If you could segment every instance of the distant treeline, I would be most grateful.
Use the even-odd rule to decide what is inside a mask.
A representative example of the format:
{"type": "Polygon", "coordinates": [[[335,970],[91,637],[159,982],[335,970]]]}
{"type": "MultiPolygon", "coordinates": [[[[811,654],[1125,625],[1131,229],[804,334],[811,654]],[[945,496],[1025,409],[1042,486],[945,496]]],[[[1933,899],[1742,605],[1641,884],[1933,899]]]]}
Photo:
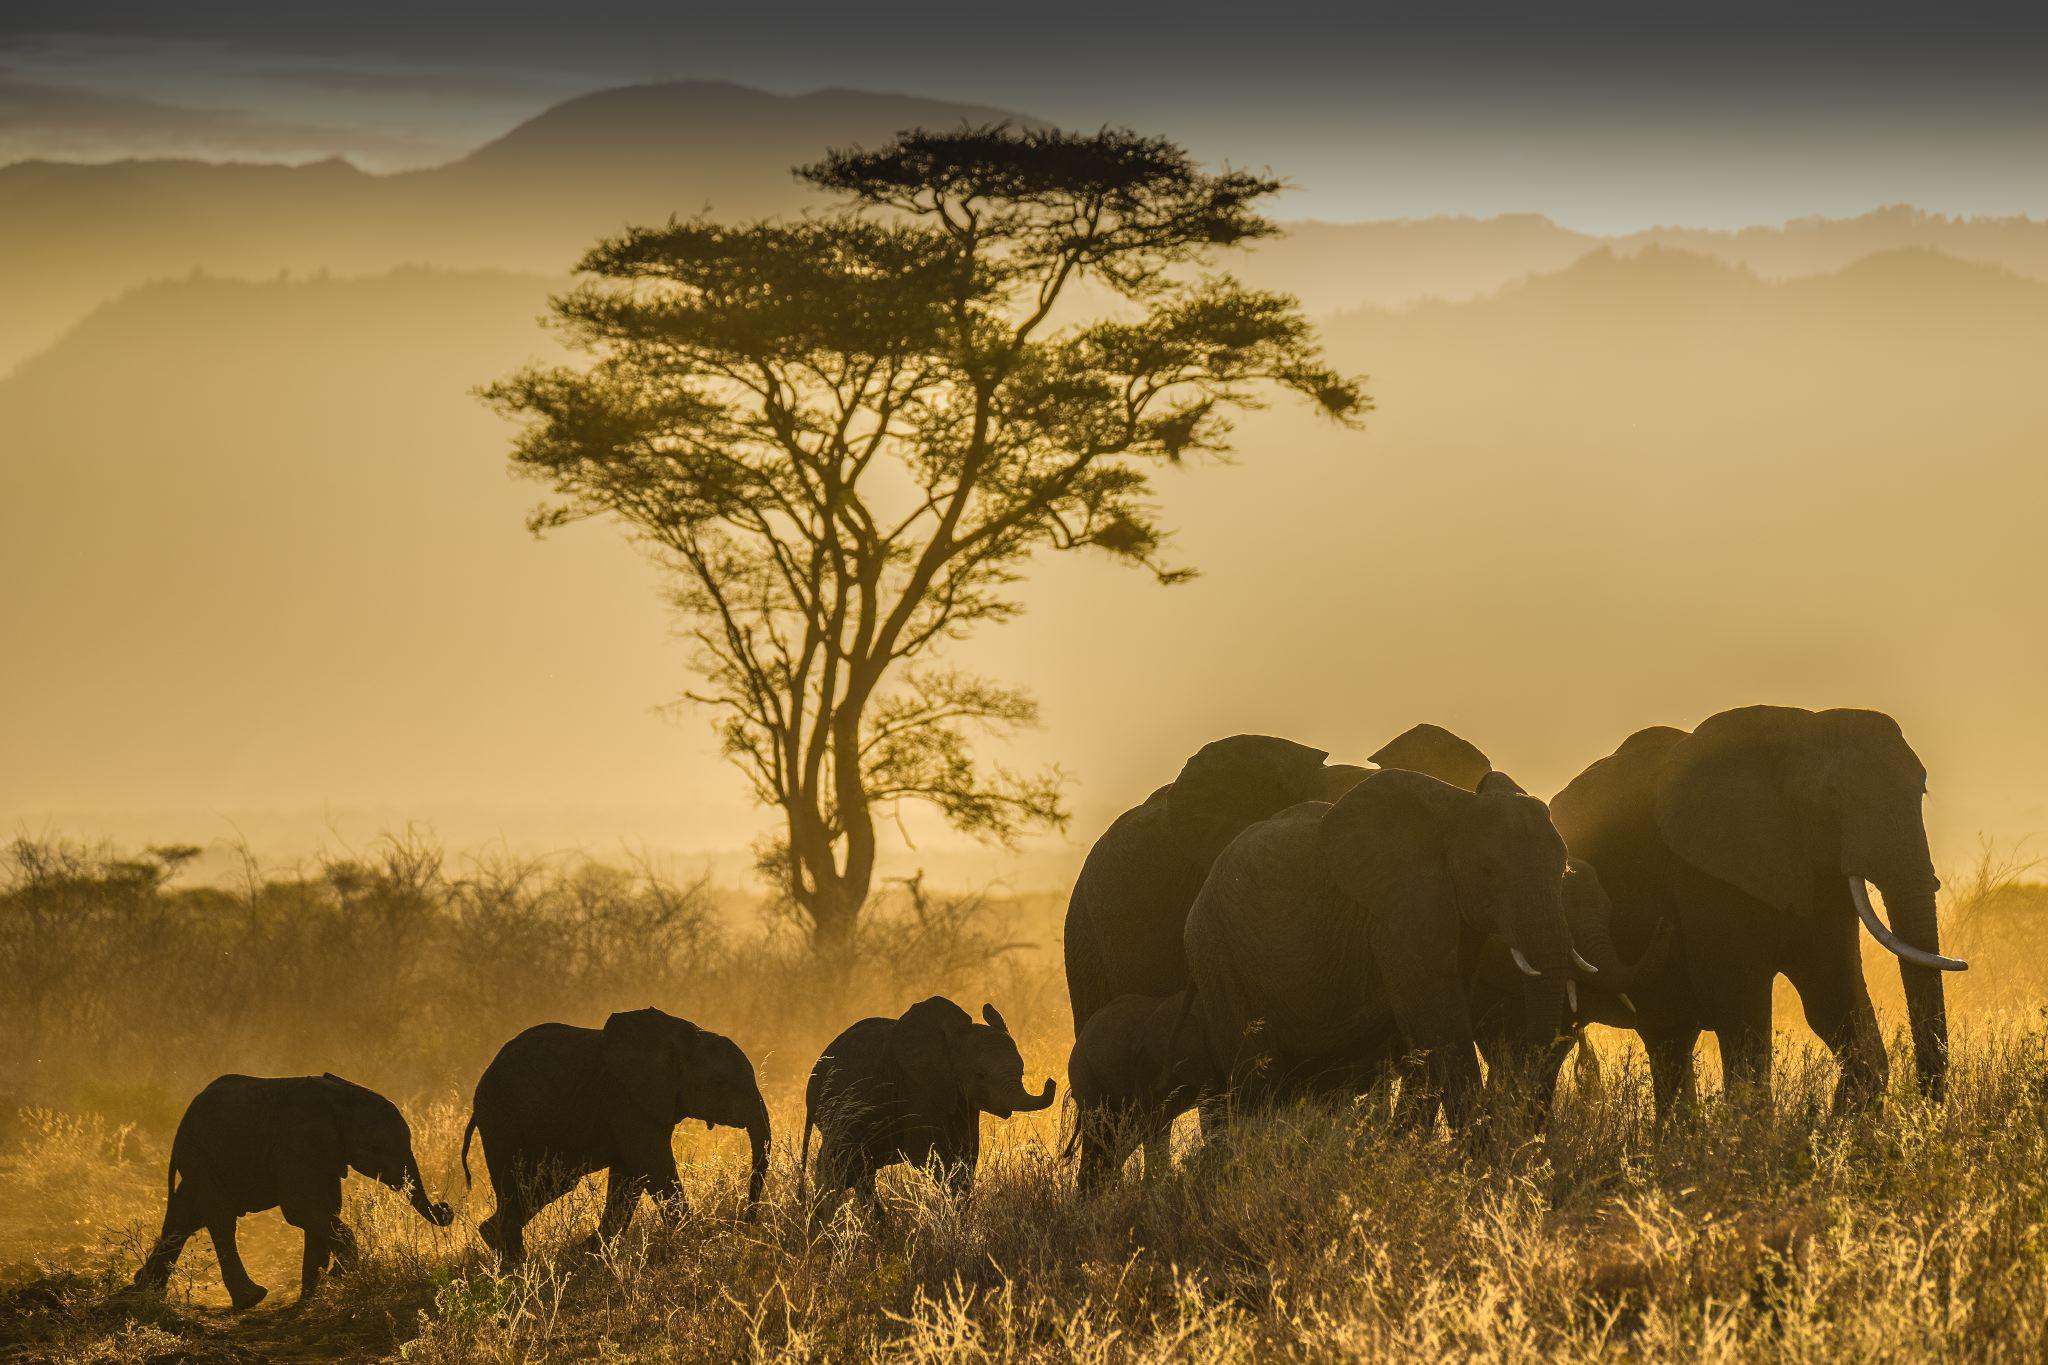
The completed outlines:
{"type": "Polygon", "coordinates": [[[1017,905],[977,898],[936,902],[916,883],[892,894],[851,974],[824,974],[795,934],[771,919],[758,931],[737,930],[708,885],[583,859],[481,861],[457,870],[429,838],[386,838],[364,857],[328,859],[304,869],[266,871],[251,860],[233,885],[179,886],[179,870],[198,850],[164,845],[136,857],[55,841],[16,840],[0,859],[0,1110],[46,1103],[168,1126],[194,1090],[220,1073],[291,1074],[331,1070],[400,1096],[465,1091],[500,1044],[525,1027],[552,1018],[584,1023],[616,1009],[654,1003],[768,1050],[826,1038],[847,1016],[986,978],[1005,956],[998,930],[1017,905]]]}

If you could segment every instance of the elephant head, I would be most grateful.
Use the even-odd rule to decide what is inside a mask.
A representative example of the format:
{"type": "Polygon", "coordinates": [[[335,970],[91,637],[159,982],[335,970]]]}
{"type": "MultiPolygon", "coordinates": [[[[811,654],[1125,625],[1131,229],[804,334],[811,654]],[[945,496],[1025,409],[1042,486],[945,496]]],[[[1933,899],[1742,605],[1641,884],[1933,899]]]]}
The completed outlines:
{"type": "Polygon", "coordinates": [[[370,1089],[327,1073],[318,1082],[334,1122],[340,1153],[349,1167],[404,1195],[424,1220],[444,1228],[454,1220],[449,1204],[429,1200],[413,1148],[409,1125],[395,1104],[370,1089]]]}
{"type": "Polygon", "coordinates": [[[1492,769],[1490,761],[1482,751],[1453,732],[1433,724],[1423,723],[1410,728],[1371,755],[1369,760],[1382,769],[1395,769],[1422,773],[1467,791],[1474,791],[1492,769]]]}
{"type": "Polygon", "coordinates": [[[1808,914],[1818,885],[1845,882],[1859,917],[1874,938],[1900,958],[1921,1087],[1938,1096],[1946,1083],[1947,1034],[1942,971],[1963,970],[1967,964],[1940,954],[1934,873],[1922,813],[1927,771],[1892,718],[1874,711],[1756,706],[1716,714],[1670,748],[1655,790],[1655,818],[1665,842],[1684,861],[1782,912],[1808,914]],[[1881,891],[1893,922],[1885,926],[1870,903],[1867,883],[1881,891]]]}
{"type": "Polygon", "coordinates": [[[990,1003],[983,1006],[984,1023],[976,1024],[965,1010],[947,998],[934,996],[908,1008],[896,1021],[885,1046],[900,1096],[920,1115],[937,1116],[964,1107],[1000,1118],[1048,1109],[1055,1099],[1056,1085],[1049,1077],[1037,1096],[1024,1087],[1022,1057],[1001,1016],[990,1003]]]}
{"type": "Polygon", "coordinates": [[[1381,915],[1402,915],[1418,926],[1435,922],[1448,901],[1464,924],[1481,934],[1496,934],[1507,944],[1522,977],[1524,1025],[1532,1041],[1546,1045],[1560,1033],[1567,993],[1574,978],[1598,971],[1576,952],[1563,907],[1566,850],[1542,803],[1526,794],[1503,774],[1489,773],[1472,793],[1422,774],[1390,769],[1374,774],[1323,813],[1319,834],[1326,865],[1345,896],[1381,915]]]}
{"type": "Polygon", "coordinates": [[[750,1208],[758,1204],[765,1183],[771,1146],[770,1122],[751,1061],[731,1039],[654,1008],[612,1013],[602,1029],[602,1063],[621,1095],[626,1123],[658,1123],[664,1134],[686,1119],[702,1120],[708,1128],[720,1126],[744,1129],[750,1139],[751,1157],[748,1198],[750,1208]]]}

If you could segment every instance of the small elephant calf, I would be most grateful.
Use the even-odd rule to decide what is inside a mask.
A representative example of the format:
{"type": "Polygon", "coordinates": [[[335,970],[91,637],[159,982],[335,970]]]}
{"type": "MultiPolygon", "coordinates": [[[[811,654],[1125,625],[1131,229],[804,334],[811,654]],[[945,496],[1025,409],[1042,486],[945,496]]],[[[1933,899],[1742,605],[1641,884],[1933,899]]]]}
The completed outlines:
{"type": "Polygon", "coordinates": [[[1171,1165],[1167,1142],[1174,1119],[1196,1107],[1213,1083],[1214,1073],[1198,1022],[1190,1018],[1186,991],[1169,996],[1120,995],[1089,1017],[1075,1043],[1068,1064],[1069,1089],[1076,1106],[1076,1125],[1068,1150],[1080,1149],[1078,1184],[1087,1191],[1115,1178],[1137,1145],[1143,1144],[1148,1176],[1171,1165]]]}
{"type": "Polygon", "coordinates": [[[340,1217],[342,1179],[351,1168],[407,1195],[413,1208],[432,1225],[446,1227],[454,1219],[448,1203],[428,1201],[406,1120],[388,1098],[328,1073],[322,1076],[275,1078],[227,1075],[215,1079],[191,1102],[176,1131],[169,1160],[167,1209],[160,1235],[134,1280],[135,1288],[161,1291],[187,1239],[203,1226],[211,1235],[224,1284],[236,1310],[252,1308],[268,1293],[248,1275],[235,1246],[237,1217],[277,1207],[289,1224],[305,1232],[300,1296],[311,1294],[332,1257],[338,1270],[352,1268],[359,1255],[356,1238],[340,1217]]]}
{"type": "Polygon", "coordinates": [[[871,1208],[879,1208],[874,1182],[878,1169],[897,1162],[938,1164],[955,1192],[964,1196],[971,1188],[980,1150],[979,1120],[983,1112],[1001,1118],[1051,1107],[1056,1085],[1049,1077],[1037,1096],[1024,1088],[1022,1057],[1000,1013],[985,1003],[979,1025],[949,998],[931,996],[895,1018],[868,1018],[851,1025],[828,1045],[809,1077],[800,1179],[808,1159],[811,1129],[820,1130],[816,1176],[821,1196],[854,1189],[871,1208]]]}

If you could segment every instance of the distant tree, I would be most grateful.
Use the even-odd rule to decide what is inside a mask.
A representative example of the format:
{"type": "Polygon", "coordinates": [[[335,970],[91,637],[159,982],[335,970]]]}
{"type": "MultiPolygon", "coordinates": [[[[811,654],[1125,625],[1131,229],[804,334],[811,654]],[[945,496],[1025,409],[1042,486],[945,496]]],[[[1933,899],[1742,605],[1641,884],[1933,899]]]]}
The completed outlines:
{"type": "Polygon", "coordinates": [[[972,736],[1034,723],[1037,705],[1027,694],[939,662],[945,644],[1019,612],[1014,589],[1036,551],[1093,548],[1175,583],[1190,575],[1164,562],[1150,471],[1228,446],[1229,414],[1289,389],[1338,422],[1355,423],[1371,407],[1358,382],[1327,368],[1295,300],[1198,273],[1210,252],[1276,231],[1252,206],[1279,183],[1241,171],[1204,172],[1172,142],[1113,129],[1089,135],[996,126],[904,134],[878,151],[837,151],[796,174],[842,201],[823,215],[735,226],[676,220],[599,243],[580,263],[587,281],[553,302],[554,322],[591,359],[586,369],[531,368],[485,391],[498,409],[526,422],[512,460],[557,496],[530,519],[536,533],[582,518],[614,516],[674,573],[673,601],[693,628],[703,686],[684,695],[718,712],[724,748],[783,827],[759,848],[761,867],[802,912],[820,952],[844,953],[875,876],[878,814],[912,801],[933,805],[956,830],[1008,844],[1029,828],[1064,825],[1058,773],[1021,774],[975,759],[972,736]]]}

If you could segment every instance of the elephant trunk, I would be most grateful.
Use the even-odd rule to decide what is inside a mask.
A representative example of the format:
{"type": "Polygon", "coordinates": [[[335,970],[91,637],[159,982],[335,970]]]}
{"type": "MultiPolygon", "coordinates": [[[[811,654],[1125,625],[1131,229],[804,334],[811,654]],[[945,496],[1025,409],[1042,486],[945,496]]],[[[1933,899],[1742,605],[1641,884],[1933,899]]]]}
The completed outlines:
{"type": "Polygon", "coordinates": [[[1948,1064],[1948,1038],[1943,971],[1965,969],[1966,963],[1940,955],[1936,905],[1937,881],[1931,876],[1912,882],[1879,883],[1893,922],[1886,933],[1870,904],[1862,877],[1851,877],[1850,883],[1860,916],[1875,938],[1900,957],[1900,970],[1907,1005],[1920,1089],[1931,1098],[1944,1097],[1948,1064]]]}
{"type": "Polygon", "coordinates": [[[1503,925],[1516,965],[1522,974],[1524,1041],[1545,1049],[1562,1031],[1567,998],[1576,996],[1575,979],[1585,974],[1563,911],[1560,888],[1545,888],[1545,894],[1529,896],[1523,910],[1503,925]]]}
{"type": "Polygon", "coordinates": [[[751,1163],[748,1190],[748,1208],[750,1213],[757,1208],[763,1193],[767,1176],[772,1143],[772,1130],[765,1104],[757,1098],[754,1112],[746,1124],[751,1150],[751,1163]]]}
{"type": "Polygon", "coordinates": [[[1568,983],[1566,978],[1559,976],[1525,977],[1522,984],[1523,1007],[1522,1016],[1526,1032],[1524,1041],[1534,1049],[1546,1049],[1563,1033],[1568,983]]]}
{"type": "Polygon", "coordinates": [[[453,1220],[453,1211],[447,1203],[431,1201],[426,1193],[424,1179],[414,1155],[408,1148],[404,1161],[404,1176],[410,1205],[424,1220],[435,1226],[448,1226],[453,1220]]]}
{"type": "Polygon", "coordinates": [[[1041,1092],[1034,1096],[1020,1084],[1018,1088],[1018,1099],[1008,1106],[1012,1113],[1038,1112],[1050,1108],[1056,1098],[1056,1085],[1054,1080],[1048,1077],[1041,1092]]]}

